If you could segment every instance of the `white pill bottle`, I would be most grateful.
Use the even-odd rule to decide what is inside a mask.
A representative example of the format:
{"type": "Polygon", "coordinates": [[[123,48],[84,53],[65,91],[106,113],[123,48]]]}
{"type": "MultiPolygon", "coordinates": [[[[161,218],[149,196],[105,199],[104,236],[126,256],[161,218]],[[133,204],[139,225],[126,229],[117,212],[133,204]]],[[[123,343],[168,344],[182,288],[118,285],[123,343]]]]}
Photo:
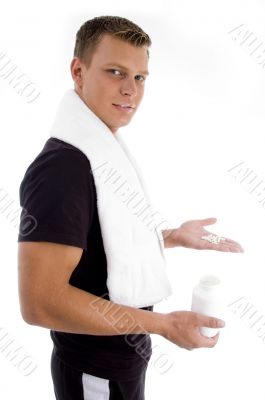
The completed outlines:
{"type": "MultiPolygon", "coordinates": [[[[199,282],[194,288],[192,294],[192,300],[191,311],[199,313],[208,316],[215,317],[220,319],[224,319],[224,303],[225,305],[223,287],[219,278],[213,275],[206,275],[201,278],[199,282]]],[[[216,335],[220,330],[216,328],[202,327],[200,329],[201,334],[207,337],[212,337],[216,335]]]]}

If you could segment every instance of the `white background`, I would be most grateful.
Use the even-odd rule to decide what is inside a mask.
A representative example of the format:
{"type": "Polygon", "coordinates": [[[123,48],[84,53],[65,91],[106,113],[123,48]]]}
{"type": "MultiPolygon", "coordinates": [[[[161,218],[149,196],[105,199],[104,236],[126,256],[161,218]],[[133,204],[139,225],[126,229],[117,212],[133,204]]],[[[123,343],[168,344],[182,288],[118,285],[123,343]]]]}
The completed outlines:
{"type": "MultiPolygon", "coordinates": [[[[216,217],[219,221],[208,229],[212,232],[238,240],[245,249],[245,254],[234,254],[178,248],[166,250],[168,270],[174,292],[170,298],[155,306],[157,312],[190,309],[192,289],[202,274],[211,273],[218,275],[225,285],[229,304],[242,296],[262,318],[265,313],[264,298],[264,235],[265,209],[253,194],[227,171],[241,162],[256,173],[260,180],[265,179],[264,142],[264,130],[265,70],[258,63],[257,52],[253,55],[227,32],[242,24],[257,38],[256,44],[265,41],[265,3],[257,0],[223,1],[196,0],[143,2],[138,0],[131,2],[99,0],[95,2],[76,0],[74,2],[58,1],[49,2],[17,1],[6,2],[0,13],[0,52],[4,53],[35,83],[41,95],[30,105],[0,76],[1,137],[0,156],[0,187],[14,202],[14,208],[19,206],[18,188],[27,167],[41,150],[48,137],[48,131],[58,102],[65,90],[73,86],[69,68],[73,52],[76,31],[85,20],[101,15],[117,15],[129,18],[143,28],[151,37],[153,44],[150,50],[149,75],[146,84],[145,97],[137,114],[129,126],[122,128],[123,136],[140,164],[156,207],[172,226],[176,227],[186,220],[216,217]]],[[[186,400],[194,398],[208,400],[217,399],[264,399],[265,344],[240,316],[227,307],[226,325],[215,348],[186,351],[157,335],[152,336],[153,345],[158,345],[175,362],[167,373],[161,374],[154,365],[149,365],[146,383],[146,400],[166,398],[186,400]]],[[[20,316],[17,288],[17,229],[2,212],[0,218],[1,261],[0,280],[0,335],[3,330],[36,362],[37,368],[30,376],[24,376],[0,350],[0,399],[32,399],[45,400],[54,398],[50,370],[51,341],[48,330],[26,324],[20,316]]]]}

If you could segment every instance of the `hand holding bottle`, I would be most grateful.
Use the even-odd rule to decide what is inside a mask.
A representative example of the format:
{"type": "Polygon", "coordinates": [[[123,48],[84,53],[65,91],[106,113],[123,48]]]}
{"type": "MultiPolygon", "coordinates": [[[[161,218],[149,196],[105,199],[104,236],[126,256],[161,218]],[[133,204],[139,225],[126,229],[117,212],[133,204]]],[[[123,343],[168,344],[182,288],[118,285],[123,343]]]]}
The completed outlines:
{"type": "Polygon", "coordinates": [[[219,332],[214,336],[209,338],[202,335],[200,331],[201,327],[218,328],[225,326],[225,322],[217,318],[207,316],[191,311],[176,311],[165,314],[164,315],[163,331],[161,333],[162,336],[179,346],[188,350],[192,350],[195,348],[205,347],[210,348],[215,346],[219,337],[219,332]]]}

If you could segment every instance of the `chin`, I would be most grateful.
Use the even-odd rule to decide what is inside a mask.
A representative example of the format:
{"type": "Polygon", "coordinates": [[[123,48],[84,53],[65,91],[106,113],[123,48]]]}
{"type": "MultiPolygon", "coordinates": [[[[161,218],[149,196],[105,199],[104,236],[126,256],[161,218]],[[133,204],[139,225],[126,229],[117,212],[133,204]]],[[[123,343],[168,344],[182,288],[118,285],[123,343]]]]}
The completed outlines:
{"type": "Polygon", "coordinates": [[[128,121],[124,121],[124,122],[119,124],[119,128],[125,126],[126,126],[132,121],[130,120],[126,120],[128,121]]]}

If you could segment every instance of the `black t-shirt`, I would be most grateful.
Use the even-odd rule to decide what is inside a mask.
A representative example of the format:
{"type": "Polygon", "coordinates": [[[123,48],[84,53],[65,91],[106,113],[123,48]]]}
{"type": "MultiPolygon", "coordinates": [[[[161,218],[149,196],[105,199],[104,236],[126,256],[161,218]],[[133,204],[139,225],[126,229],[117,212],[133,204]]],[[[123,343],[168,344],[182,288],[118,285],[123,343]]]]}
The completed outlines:
{"type": "MultiPolygon", "coordinates": [[[[97,208],[97,201],[95,184],[89,161],[85,154],[75,147],[61,140],[54,138],[49,138],[41,151],[28,167],[20,185],[19,192],[21,210],[18,242],[27,241],[46,241],[76,246],[83,249],[82,255],[68,282],[78,288],[109,300],[107,284],[107,262],[101,232],[97,208]]],[[[122,380],[128,380],[139,376],[146,367],[152,353],[150,334],[104,335],[75,334],[50,330],[50,333],[56,353],[64,362],[83,372],[107,379],[122,380]]],[[[153,305],[142,309],[153,311],[153,305]]]]}

